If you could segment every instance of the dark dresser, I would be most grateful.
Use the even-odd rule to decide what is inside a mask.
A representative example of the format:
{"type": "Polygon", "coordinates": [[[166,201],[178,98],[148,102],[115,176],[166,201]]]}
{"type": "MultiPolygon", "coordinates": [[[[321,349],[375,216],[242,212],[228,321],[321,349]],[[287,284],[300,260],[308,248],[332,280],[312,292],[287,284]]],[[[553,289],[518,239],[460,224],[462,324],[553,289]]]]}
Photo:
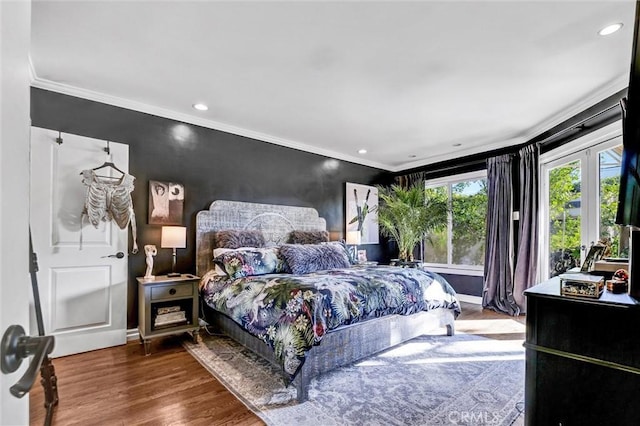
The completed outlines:
{"type": "Polygon", "coordinates": [[[560,296],[560,285],[558,277],[526,290],[527,302],[526,335],[525,425],[560,425],[564,426],[605,425],[640,425],[640,305],[627,294],[616,295],[605,291],[598,300],[579,299],[560,296]]]}

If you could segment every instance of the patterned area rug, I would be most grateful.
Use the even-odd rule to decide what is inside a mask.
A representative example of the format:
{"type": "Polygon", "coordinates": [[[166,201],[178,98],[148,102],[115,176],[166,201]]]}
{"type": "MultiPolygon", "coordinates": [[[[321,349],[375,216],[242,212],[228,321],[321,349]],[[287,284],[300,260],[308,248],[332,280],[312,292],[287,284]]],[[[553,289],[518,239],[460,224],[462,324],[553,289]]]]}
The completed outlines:
{"type": "Polygon", "coordinates": [[[196,345],[186,340],[184,345],[191,354],[226,387],[269,425],[523,425],[524,375],[524,351],[521,340],[497,340],[465,334],[450,337],[439,335],[425,335],[347,367],[332,371],[312,380],[307,403],[299,404],[295,401],[295,388],[285,388],[276,368],[225,336],[209,336],[203,332],[201,342],[196,345]]]}

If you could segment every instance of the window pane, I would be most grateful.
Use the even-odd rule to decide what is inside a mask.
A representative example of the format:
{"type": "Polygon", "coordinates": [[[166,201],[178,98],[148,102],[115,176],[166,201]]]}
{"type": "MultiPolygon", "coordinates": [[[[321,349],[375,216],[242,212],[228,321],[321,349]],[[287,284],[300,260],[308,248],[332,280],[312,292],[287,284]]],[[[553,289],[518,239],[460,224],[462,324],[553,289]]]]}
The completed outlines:
{"type": "Polygon", "coordinates": [[[581,228],[581,174],[579,161],[574,161],[550,170],[549,175],[549,230],[550,276],[552,277],[564,272],[569,269],[580,264],[581,228]]]}
{"type": "MultiPolygon", "coordinates": [[[[425,241],[424,262],[437,263],[448,264],[448,232],[447,228],[445,228],[428,235],[425,241]]],[[[440,199],[447,199],[448,197],[446,185],[437,187],[426,188],[427,202],[431,199],[435,198],[440,199]]],[[[441,219],[446,220],[446,216],[441,219]]]]}
{"type": "Polygon", "coordinates": [[[487,188],[486,179],[479,179],[452,184],[452,263],[458,265],[483,265],[485,252],[485,234],[487,207],[487,188]]]}
{"type": "Polygon", "coordinates": [[[611,257],[628,257],[628,234],[627,229],[615,224],[615,219],[618,202],[618,192],[621,166],[622,144],[606,151],[600,152],[599,157],[600,182],[599,183],[599,210],[600,214],[599,223],[599,237],[601,241],[608,240],[611,244],[611,257]],[[621,245],[621,231],[623,231],[622,240],[621,245]]]}

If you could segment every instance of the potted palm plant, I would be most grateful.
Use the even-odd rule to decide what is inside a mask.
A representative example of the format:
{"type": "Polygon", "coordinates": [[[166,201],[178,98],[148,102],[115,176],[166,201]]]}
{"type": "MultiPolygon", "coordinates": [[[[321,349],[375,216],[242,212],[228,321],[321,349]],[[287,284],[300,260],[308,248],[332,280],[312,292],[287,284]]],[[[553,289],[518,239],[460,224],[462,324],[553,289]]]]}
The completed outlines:
{"type": "Polygon", "coordinates": [[[388,187],[378,187],[379,192],[378,221],[381,233],[397,243],[399,250],[399,258],[401,262],[414,262],[413,252],[415,247],[423,238],[428,237],[430,233],[441,229],[447,225],[449,207],[446,196],[440,196],[436,193],[428,194],[423,184],[417,183],[406,189],[399,185],[392,185],[388,187]]]}

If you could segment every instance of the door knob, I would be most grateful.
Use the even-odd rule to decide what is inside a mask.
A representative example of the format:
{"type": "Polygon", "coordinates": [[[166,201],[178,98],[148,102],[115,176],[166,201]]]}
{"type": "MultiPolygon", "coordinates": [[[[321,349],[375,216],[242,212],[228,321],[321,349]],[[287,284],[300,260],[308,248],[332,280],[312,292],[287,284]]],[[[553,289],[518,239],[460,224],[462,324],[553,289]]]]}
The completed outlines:
{"type": "Polygon", "coordinates": [[[55,344],[55,338],[52,336],[40,336],[34,337],[25,335],[24,329],[19,325],[11,325],[5,332],[1,340],[2,356],[0,360],[1,370],[4,374],[14,373],[21,364],[23,359],[34,356],[28,368],[18,382],[10,388],[11,394],[18,398],[22,398],[31,388],[36,378],[38,372],[46,356],[52,352],[55,344]]]}
{"type": "Polygon", "coordinates": [[[123,252],[118,252],[115,254],[104,256],[101,257],[103,258],[116,258],[120,259],[124,257],[125,256],[123,252]]]}

